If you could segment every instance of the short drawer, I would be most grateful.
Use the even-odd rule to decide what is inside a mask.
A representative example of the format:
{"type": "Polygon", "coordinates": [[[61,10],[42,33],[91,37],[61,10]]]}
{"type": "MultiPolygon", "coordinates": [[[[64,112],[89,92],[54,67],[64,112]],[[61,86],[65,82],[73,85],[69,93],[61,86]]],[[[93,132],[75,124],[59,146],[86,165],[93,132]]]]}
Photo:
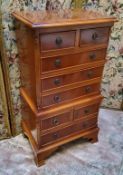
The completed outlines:
{"type": "Polygon", "coordinates": [[[74,31],[71,31],[67,32],[60,32],[56,33],[44,34],[40,36],[41,50],[42,51],[47,51],[59,49],[74,47],[75,45],[75,40],[76,32],[74,31]]]}
{"type": "Polygon", "coordinates": [[[81,82],[87,80],[89,80],[95,78],[100,77],[102,76],[103,66],[99,67],[97,67],[89,69],[78,71],[80,72],[77,72],[69,74],[57,76],[49,78],[43,79],[42,82],[42,89],[43,91],[48,90],[54,88],[60,87],[66,85],[73,84],[71,83],[81,82]]]}
{"type": "Polygon", "coordinates": [[[99,93],[99,90],[100,84],[98,83],[94,84],[93,84],[85,86],[72,89],[62,92],[54,94],[43,96],[42,97],[42,107],[46,107],[52,105],[54,105],[62,103],[66,101],[72,100],[83,96],[85,95],[89,95],[93,93],[99,93]]]}
{"type": "Polygon", "coordinates": [[[65,68],[67,68],[73,66],[82,65],[90,63],[92,63],[99,64],[95,62],[99,61],[104,60],[106,55],[106,49],[98,49],[100,50],[95,50],[87,52],[82,52],[84,53],[70,55],[60,56],[46,58],[42,59],[42,71],[45,72],[59,70],[65,68]]]}
{"type": "Polygon", "coordinates": [[[62,113],[58,115],[45,119],[42,120],[41,129],[44,130],[45,130],[56,127],[57,126],[59,126],[67,123],[73,120],[73,111],[69,111],[62,113]]]}
{"type": "Polygon", "coordinates": [[[90,105],[82,107],[76,107],[74,111],[74,120],[79,119],[84,117],[88,117],[88,116],[98,112],[100,104],[101,101],[97,101],[99,102],[96,102],[90,105]]]}
{"type": "Polygon", "coordinates": [[[103,44],[104,44],[108,43],[109,33],[110,29],[108,28],[94,28],[96,29],[91,29],[81,30],[80,39],[80,46],[83,46],[81,47],[88,45],[103,44]]]}
{"type": "Polygon", "coordinates": [[[87,120],[81,121],[79,121],[79,122],[67,127],[60,130],[54,131],[56,132],[52,132],[48,134],[41,136],[41,145],[49,144],[50,143],[55,142],[60,139],[62,139],[71,135],[71,134],[75,134],[75,133],[84,131],[90,128],[97,127],[97,117],[94,117],[87,120]]]}

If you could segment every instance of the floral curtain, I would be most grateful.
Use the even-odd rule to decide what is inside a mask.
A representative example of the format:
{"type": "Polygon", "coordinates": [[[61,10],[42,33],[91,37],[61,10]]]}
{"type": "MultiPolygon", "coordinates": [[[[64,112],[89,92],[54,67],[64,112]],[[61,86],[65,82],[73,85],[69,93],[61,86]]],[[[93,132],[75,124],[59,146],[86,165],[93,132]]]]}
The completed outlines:
{"type": "Polygon", "coordinates": [[[107,61],[105,65],[102,82],[102,93],[104,97],[105,97],[102,105],[111,108],[118,108],[118,110],[121,106],[123,98],[123,1],[121,0],[110,0],[112,1],[106,0],[100,0],[99,7],[99,11],[104,11],[108,14],[116,17],[118,21],[115,23],[113,28],[112,29],[111,37],[110,38],[109,45],[107,53],[107,61]]]}

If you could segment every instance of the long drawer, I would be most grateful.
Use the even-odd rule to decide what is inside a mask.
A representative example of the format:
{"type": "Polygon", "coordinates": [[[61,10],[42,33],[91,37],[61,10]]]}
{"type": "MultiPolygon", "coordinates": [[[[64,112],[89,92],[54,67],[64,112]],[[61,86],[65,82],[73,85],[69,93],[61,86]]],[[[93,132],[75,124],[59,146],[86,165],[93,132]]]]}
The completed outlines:
{"type": "Polygon", "coordinates": [[[61,87],[65,85],[68,85],[73,83],[80,82],[87,80],[89,80],[95,78],[100,77],[102,76],[103,66],[99,67],[96,67],[84,70],[80,70],[79,72],[76,72],[68,74],[61,75],[47,78],[42,79],[42,91],[44,91],[54,88],[61,87]]]}
{"type": "Polygon", "coordinates": [[[87,86],[78,87],[73,89],[69,89],[69,90],[53,94],[47,95],[43,95],[42,98],[42,107],[45,107],[53,105],[62,103],[66,101],[72,100],[83,96],[85,95],[89,95],[95,93],[99,93],[100,91],[100,84],[98,83],[94,83],[96,84],[85,85],[87,86]]]}
{"type": "Polygon", "coordinates": [[[52,132],[49,133],[41,136],[41,145],[43,145],[58,141],[60,139],[62,139],[71,135],[71,134],[75,134],[75,133],[84,131],[88,129],[90,129],[96,127],[97,127],[97,117],[94,116],[90,118],[85,120],[78,121],[78,122],[71,125],[65,128],[63,128],[59,130],[52,132]]]}
{"type": "Polygon", "coordinates": [[[43,73],[51,71],[59,70],[65,68],[71,67],[73,66],[82,65],[90,63],[93,63],[98,64],[97,61],[104,60],[106,55],[106,49],[98,49],[100,50],[95,50],[87,52],[85,52],[77,54],[61,56],[57,56],[44,58],[42,60],[42,65],[41,63],[42,71],[43,73]]]}

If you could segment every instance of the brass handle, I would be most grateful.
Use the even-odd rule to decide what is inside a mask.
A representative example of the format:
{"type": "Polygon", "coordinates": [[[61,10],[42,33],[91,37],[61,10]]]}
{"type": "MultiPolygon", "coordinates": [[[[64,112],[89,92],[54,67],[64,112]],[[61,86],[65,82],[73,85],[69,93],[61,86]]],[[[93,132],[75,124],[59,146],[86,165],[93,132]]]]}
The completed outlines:
{"type": "Polygon", "coordinates": [[[57,139],[58,138],[58,134],[56,133],[54,133],[53,136],[54,139],[57,139]]]}
{"type": "Polygon", "coordinates": [[[89,109],[85,109],[84,112],[84,114],[87,114],[91,111],[89,109]]]}
{"type": "Polygon", "coordinates": [[[56,118],[55,117],[52,121],[53,126],[54,125],[58,125],[59,123],[58,119],[56,118]]]}
{"type": "Polygon", "coordinates": [[[57,46],[60,46],[61,45],[63,41],[61,37],[57,37],[55,41],[57,46]]]}
{"type": "Polygon", "coordinates": [[[59,80],[58,78],[54,80],[54,84],[57,85],[61,84],[60,83],[60,78],[59,80]]]}
{"type": "Polygon", "coordinates": [[[54,96],[54,101],[57,103],[61,101],[59,100],[61,100],[59,96],[55,95],[57,96],[54,96]]]}
{"type": "Polygon", "coordinates": [[[98,38],[98,34],[96,32],[92,34],[92,40],[94,40],[94,41],[98,38]]]}
{"type": "Polygon", "coordinates": [[[87,77],[90,78],[93,76],[93,71],[88,71],[87,73],[87,77]]]}
{"type": "Polygon", "coordinates": [[[61,64],[61,60],[60,59],[56,59],[54,63],[55,67],[59,67],[61,64]]]}
{"type": "Polygon", "coordinates": [[[90,93],[92,90],[93,89],[89,86],[85,88],[85,92],[88,93],[90,93]]]}
{"type": "Polygon", "coordinates": [[[92,60],[95,60],[96,59],[96,55],[97,54],[94,53],[90,54],[89,58],[92,60]]]}

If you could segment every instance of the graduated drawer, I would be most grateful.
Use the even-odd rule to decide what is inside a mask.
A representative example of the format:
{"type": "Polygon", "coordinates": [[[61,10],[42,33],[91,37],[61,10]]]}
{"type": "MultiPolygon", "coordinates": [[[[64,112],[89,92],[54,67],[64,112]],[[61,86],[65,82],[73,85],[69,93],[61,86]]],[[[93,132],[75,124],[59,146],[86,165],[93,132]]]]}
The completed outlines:
{"type": "Polygon", "coordinates": [[[93,45],[102,44],[106,44],[108,43],[109,33],[110,29],[105,27],[106,28],[97,28],[91,29],[81,30],[80,39],[80,47],[83,46],[81,47],[85,46],[90,45],[88,46],[93,45]]]}
{"type": "Polygon", "coordinates": [[[54,33],[44,34],[40,35],[41,51],[47,51],[59,49],[74,47],[75,45],[75,40],[76,32],[74,31],[70,31],[68,32],[60,32],[54,33]]]}
{"type": "Polygon", "coordinates": [[[67,90],[63,92],[56,93],[48,95],[42,96],[42,107],[45,107],[53,105],[62,103],[66,101],[72,100],[83,96],[85,95],[89,95],[96,92],[97,93],[99,93],[100,85],[99,83],[97,83],[93,84],[84,86],[71,89],[67,90]]]}
{"type": "Polygon", "coordinates": [[[79,119],[84,117],[88,117],[88,116],[98,112],[101,100],[100,101],[96,101],[89,105],[76,107],[74,111],[74,120],[79,119]]]}
{"type": "Polygon", "coordinates": [[[83,81],[88,80],[99,77],[101,77],[103,69],[103,66],[99,67],[97,67],[84,70],[78,71],[80,72],[76,72],[69,74],[61,75],[48,78],[43,79],[42,82],[42,89],[43,91],[48,90],[54,88],[60,87],[66,85],[68,85],[74,83],[83,81]]]}
{"type": "Polygon", "coordinates": [[[69,110],[71,111],[67,111],[63,113],[58,114],[48,118],[44,119],[42,119],[41,128],[43,130],[45,130],[56,127],[57,126],[63,125],[68,123],[73,120],[73,111],[69,110]]]}
{"type": "Polygon", "coordinates": [[[97,127],[97,117],[93,116],[95,117],[90,118],[86,120],[82,120],[72,125],[62,129],[52,132],[48,133],[49,134],[43,135],[41,137],[41,145],[43,145],[48,144],[52,142],[56,142],[57,140],[62,139],[78,132],[81,132],[88,129],[95,127],[97,127]]]}
{"type": "Polygon", "coordinates": [[[106,55],[106,49],[98,49],[100,50],[96,50],[85,52],[78,54],[69,55],[61,56],[52,57],[44,58],[42,60],[42,72],[46,72],[55,70],[59,70],[65,68],[73,66],[82,65],[90,63],[94,63],[95,62],[96,64],[96,61],[104,60],[106,55]]]}

